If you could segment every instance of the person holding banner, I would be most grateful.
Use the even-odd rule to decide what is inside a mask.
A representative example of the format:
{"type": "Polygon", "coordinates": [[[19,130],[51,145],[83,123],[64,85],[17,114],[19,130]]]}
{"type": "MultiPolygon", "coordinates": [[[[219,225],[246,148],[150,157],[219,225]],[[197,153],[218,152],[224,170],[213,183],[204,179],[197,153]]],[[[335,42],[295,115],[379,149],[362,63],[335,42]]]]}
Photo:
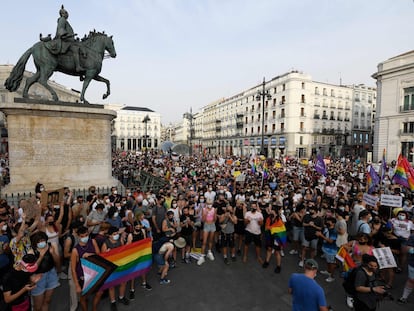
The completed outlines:
{"type": "MultiPolygon", "coordinates": [[[[84,275],[83,270],[81,264],[80,258],[85,258],[90,256],[94,254],[99,254],[100,252],[97,244],[95,240],[89,238],[89,233],[88,228],[82,226],[77,229],[78,242],[72,250],[70,263],[71,265],[70,269],[71,269],[72,280],[69,281],[75,284],[76,291],[80,298],[80,304],[82,311],[88,311],[88,295],[81,295],[82,290],[84,281],[84,275]]],[[[95,295],[93,303],[93,311],[97,311],[97,306],[100,300],[101,295],[95,295]]]]}

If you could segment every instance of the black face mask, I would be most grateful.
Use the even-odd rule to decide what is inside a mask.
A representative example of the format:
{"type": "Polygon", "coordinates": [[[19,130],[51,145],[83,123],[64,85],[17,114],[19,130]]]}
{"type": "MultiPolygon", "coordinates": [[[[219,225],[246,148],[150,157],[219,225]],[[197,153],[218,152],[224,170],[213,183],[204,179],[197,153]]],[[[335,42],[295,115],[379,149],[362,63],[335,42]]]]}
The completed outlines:
{"type": "Polygon", "coordinates": [[[366,245],[368,243],[366,242],[359,242],[361,241],[357,242],[361,245],[366,245]]]}
{"type": "Polygon", "coordinates": [[[52,226],[53,225],[56,223],[53,221],[47,223],[52,226]]]}

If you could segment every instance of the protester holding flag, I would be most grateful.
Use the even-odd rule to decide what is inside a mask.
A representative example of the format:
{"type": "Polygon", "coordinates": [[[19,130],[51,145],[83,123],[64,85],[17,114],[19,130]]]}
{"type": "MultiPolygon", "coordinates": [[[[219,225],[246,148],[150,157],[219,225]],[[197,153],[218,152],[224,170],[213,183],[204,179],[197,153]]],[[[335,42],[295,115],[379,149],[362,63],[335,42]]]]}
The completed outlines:
{"type": "MultiPolygon", "coordinates": [[[[101,250],[103,253],[110,250],[121,246],[124,244],[123,239],[120,239],[119,228],[115,227],[110,227],[108,231],[108,237],[102,246],[101,250]]],[[[118,300],[125,305],[129,305],[129,300],[125,296],[127,282],[122,282],[119,287],[119,296],[118,300]]],[[[111,305],[111,311],[117,311],[116,301],[115,294],[115,287],[109,288],[109,293],[111,305]]]]}
{"type": "MultiPolygon", "coordinates": [[[[84,282],[84,273],[81,264],[80,258],[86,258],[94,254],[99,254],[100,252],[97,244],[95,240],[89,238],[89,233],[86,227],[83,226],[78,228],[77,233],[79,240],[78,244],[73,248],[71,255],[71,266],[72,278],[71,282],[75,284],[77,294],[79,295],[81,294],[84,282]]],[[[88,311],[88,295],[80,295],[80,304],[82,311],[88,311]]],[[[101,295],[95,295],[93,303],[93,311],[97,311],[97,306],[100,300],[101,295]]]]}

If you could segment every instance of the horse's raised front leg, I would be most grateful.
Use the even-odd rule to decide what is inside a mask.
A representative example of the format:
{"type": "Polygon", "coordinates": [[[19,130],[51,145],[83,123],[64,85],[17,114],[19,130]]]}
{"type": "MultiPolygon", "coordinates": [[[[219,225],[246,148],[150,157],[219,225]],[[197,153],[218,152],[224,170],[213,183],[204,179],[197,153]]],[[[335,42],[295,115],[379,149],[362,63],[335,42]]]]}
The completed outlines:
{"type": "Polygon", "coordinates": [[[22,98],[28,98],[28,92],[31,86],[36,82],[37,82],[40,76],[40,74],[38,70],[34,75],[26,79],[26,81],[22,96],[24,97],[22,98]]]}
{"type": "Polygon", "coordinates": [[[101,82],[104,82],[105,83],[107,87],[107,91],[106,94],[103,94],[103,99],[106,99],[110,94],[110,81],[108,79],[101,77],[103,76],[98,75],[94,77],[94,80],[101,82]]]}

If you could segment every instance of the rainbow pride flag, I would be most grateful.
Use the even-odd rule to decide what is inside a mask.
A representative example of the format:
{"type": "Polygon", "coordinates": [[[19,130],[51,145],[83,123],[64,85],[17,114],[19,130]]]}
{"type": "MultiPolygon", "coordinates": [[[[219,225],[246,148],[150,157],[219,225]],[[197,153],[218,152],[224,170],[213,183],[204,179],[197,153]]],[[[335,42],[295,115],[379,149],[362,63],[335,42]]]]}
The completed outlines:
{"type": "Polygon", "coordinates": [[[148,238],[110,250],[99,255],[116,265],[117,267],[106,280],[101,289],[102,290],[113,287],[122,283],[138,277],[146,273],[151,269],[152,263],[152,242],[151,238],[148,238]]]}
{"type": "Polygon", "coordinates": [[[287,243],[287,234],[285,225],[281,218],[280,218],[272,224],[271,221],[270,217],[269,217],[266,222],[266,226],[274,240],[275,240],[284,247],[286,247],[287,243]]]}
{"type": "Polygon", "coordinates": [[[414,170],[411,166],[407,159],[400,154],[398,158],[397,165],[394,173],[393,180],[397,183],[408,188],[412,191],[414,190],[414,170]]]}
{"type": "Polygon", "coordinates": [[[346,247],[341,246],[337,253],[336,257],[338,260],[342,262],[343,267],[343,271],[347,272],[348,271],[351,269],[355,268],[357,266],[350,255],[345,248],[346,247]]]}

